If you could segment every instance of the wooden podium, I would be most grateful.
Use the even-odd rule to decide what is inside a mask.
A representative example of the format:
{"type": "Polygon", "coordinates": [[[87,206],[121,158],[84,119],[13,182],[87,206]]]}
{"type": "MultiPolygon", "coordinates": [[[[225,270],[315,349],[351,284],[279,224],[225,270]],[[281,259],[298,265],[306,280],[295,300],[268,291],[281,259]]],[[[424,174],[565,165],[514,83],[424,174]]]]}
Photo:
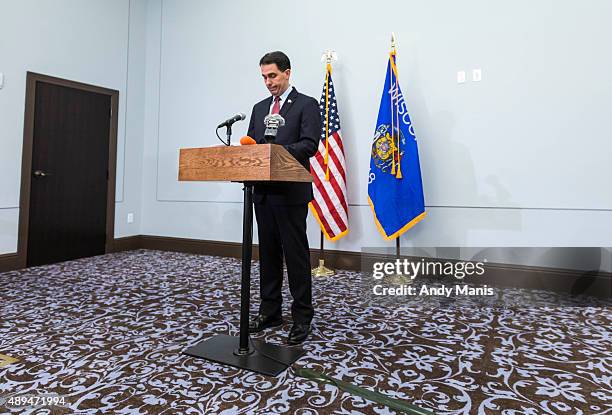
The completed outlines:
{"type": "Polygon", "coordinates": [[[252,253],[253,185],[257,182],[312,182],[312,175],[280,145],[269,144],[242,146],[224,146],[201,148],[180,149],[179,164],[179,181],[220,181],[243,182],[244,188],[241,297],[240,326],[239,337],[227,335],[216,335],[184,351],[189,355],[267,375],[276,376],[287,368],[304,354],[304,350],[300,347],[279,346],[257,340],[250,340],[248,330],[250,302],[250,282],[252,253]]]}

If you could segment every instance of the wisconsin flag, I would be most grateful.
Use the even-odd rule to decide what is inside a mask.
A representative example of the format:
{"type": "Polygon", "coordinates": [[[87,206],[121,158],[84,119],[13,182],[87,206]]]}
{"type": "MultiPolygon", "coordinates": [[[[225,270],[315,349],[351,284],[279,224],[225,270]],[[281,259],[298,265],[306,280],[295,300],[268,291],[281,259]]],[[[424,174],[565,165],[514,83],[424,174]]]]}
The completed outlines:
{"type": "Polygon", "coordinates": [[[396,53],[394,49],[389,56],[387,71],[371,151],[370,167],[368,181],[368,198],[377,227],[385,239],[390,240],[398,237],[425,217],[424,198],[416,138],[404,98],[399,86],[396,64],[396,53]]]}

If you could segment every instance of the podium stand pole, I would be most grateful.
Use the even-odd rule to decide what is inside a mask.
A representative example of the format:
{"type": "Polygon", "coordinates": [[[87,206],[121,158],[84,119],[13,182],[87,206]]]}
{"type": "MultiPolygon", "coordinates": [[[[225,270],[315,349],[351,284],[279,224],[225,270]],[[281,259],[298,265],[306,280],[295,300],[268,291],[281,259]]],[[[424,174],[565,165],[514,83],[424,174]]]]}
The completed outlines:
{"type": "Polygon", "coordinates": [[[294,362],[304,355],[305,351],[301,347],[293,346],[292,347],[275,345],[258,340],[249,340],[248,326],[249,322],[250,298],[250,285],[252,250],[253,208],[253,182],[244,182],[243,235],[242,254],[241,295],[240,320],[240,328],[239,337],[227,335],[216,335],[188,348],[184,353],[190,356],[201,358],[211,361],[232,366],[267,375],[276,376],[288,368],[294,362]]]}
{"type": "Polygon", "coordinates": [[[250,282],[252,254],[253,216],[253,185],[245,181],[243,190],[244,194],[243,221],[242,265],[241,290],[240,333],[240,338],[238,354],[242,355],[250,353],[248,342],[249,338],[248,328],[249,322],[250,300],[250,282]]]}

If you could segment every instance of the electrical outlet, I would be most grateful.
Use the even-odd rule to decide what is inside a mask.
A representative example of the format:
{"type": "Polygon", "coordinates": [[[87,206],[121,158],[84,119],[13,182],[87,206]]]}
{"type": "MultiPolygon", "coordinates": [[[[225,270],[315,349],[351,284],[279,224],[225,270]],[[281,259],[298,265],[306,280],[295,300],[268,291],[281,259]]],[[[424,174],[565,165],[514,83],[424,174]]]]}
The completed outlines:
{"type": "Polygon", "coordinates": [[[127,216],[127,223],[133,223],[134,221],[134,213],[128,213],[127,216]]]}
{"type": "Polygon", "coordinates": [[[458,71],[457,74],[457,83],[465,83],[466,81],[466,72],[464,71],[458,71]]]}

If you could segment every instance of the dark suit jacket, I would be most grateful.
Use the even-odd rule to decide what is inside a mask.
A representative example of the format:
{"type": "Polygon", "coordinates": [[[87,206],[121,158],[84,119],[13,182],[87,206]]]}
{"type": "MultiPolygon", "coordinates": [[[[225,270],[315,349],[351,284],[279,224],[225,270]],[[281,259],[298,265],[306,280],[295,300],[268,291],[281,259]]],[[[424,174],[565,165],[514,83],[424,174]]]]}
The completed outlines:
{"type": "MultiPolygon", "coordinates": [[[[279,127],[275,143],[281,145],[310,172],[309,158],[313,156],[317,150],[321,133],[321,122],[319,106],[318,102],[313,98],[299,93],[294,87],[288,96],[287,101],[283,103],[280,114],[285,120],[285,126],[279,127]]],[[[254,203],[262,203],[265,199],[268,203],[279,205],[303,204],[311,201],[313,197],[311,183],[276,183],[257,183],[254,188],[254,203]]],[[[247,134],[261,144],[265,143],[264,134],[265,130],[264,117],[269,114],[272,98],[271,96],[254,105],[247,134]]]]}

